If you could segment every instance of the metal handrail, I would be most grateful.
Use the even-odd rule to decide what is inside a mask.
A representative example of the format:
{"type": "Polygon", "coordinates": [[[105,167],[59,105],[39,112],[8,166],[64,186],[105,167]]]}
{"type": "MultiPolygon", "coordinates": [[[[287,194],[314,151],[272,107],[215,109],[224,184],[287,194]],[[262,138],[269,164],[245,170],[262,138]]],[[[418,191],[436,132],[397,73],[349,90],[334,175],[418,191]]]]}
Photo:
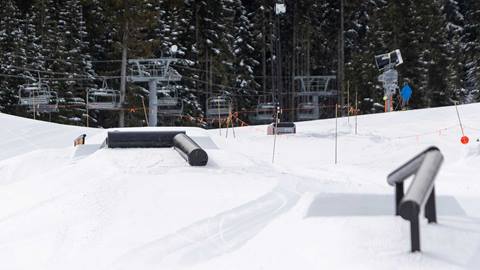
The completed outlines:
{"type": "Polygon", "coordinates": [[[388,175],[387,180],[388,184],[395,187],[395,199],[396,215],[399,215],[406,220],[410,220],[411,230],[411,246],[412,252],[420,251],[419,220],[419,215],[422,208],[425,208],[425,216],[429,223],[436,223],[437,221],[435,198],[434,181],[439,171],[444,159],[442,154],[436,146],[431,146],[388,175]],[[404,181],[414,174],[412,182],[409,187],[406,194],[404,194],[404,181]]]}

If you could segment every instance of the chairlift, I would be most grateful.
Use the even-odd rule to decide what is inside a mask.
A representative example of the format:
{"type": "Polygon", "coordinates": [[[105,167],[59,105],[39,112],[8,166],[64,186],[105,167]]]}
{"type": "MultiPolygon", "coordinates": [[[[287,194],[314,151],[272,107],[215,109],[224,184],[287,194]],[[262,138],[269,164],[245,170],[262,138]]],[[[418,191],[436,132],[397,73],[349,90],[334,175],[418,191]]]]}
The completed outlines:
{"type": "Polygon", "coordinates": [[[29,112],[46,113],[58,112],[58,95],[56,91],[50,90],[49,86],[45,84],[39,83],[35,83],[31,84],[25,84],[20,87],[18,95],[19,97],[19,105],[27,107],[29,112]]]}
{"type": "Polygon", "coordinates": [[[215,122],[224,120],[228,118],[232,112],[232,101],[230,98],[222,96],[215,96],[217,97],[212,97],[207,100],[207,102],[206,117],[209,122],[215,122]]]}
{"type": "Polygon", "coordinates": [[[296,76],[294,79],[298,87],[295,94],[297,98],[297,105],[296,110],[297,116],[297,120],[302,121],[315,120],[320,118],[322,114],[320,110],[321,107],[335,104],[338,93],[337,88],[336,80],[335,76],[296,76]]]}
{"type": "Polygon", "coordinates": [[[120,96],[120,91],[109,88],[108,87],[105,81],[104,82],[102,88],[96,89],[98,88],[93,88],[87,89],[87,108],[91,110],[117,110],[121,109],[120,96]]]}
{"type": "Polygon", "coordinates": [[[165,86],[167,87],[162,87],[156,91],[160,95],[158,98],[158,114],[165,116],[181,116],[183,113],[183,106],[184,108],[183,100],[178,97],[178,93],[176,89],[172,86],[165,86]]]}
{"type": "Polygon", "coordinates": [[[158,59],[129,59],[129,79],[135,82],[148,82],[152,80],[156,80],[157,82],[176,81],[181,81],[181,76],[176,70],[171,67],[171,63],[178,61],[174,58],[160,58],[158,59]]]}
{"type": "Polygon", "coordinates": [[[297,119],[300,121],[304,121],[315,120],[320,118],[320,112],[319,107],[318,105],[311,102],[304,102],[306,103],[301,103],[298,105],[297,112],[297,119]]]}
{"type": "Polygon", "coordinates": [[[257,105],[255,111],[254,115],[251,116],[250,121],[254,124],[269,124],[273,122],[274,122],[274,117],[276,110],[276,105],[273,101],[268,103],[261,103],[257,105]]]}

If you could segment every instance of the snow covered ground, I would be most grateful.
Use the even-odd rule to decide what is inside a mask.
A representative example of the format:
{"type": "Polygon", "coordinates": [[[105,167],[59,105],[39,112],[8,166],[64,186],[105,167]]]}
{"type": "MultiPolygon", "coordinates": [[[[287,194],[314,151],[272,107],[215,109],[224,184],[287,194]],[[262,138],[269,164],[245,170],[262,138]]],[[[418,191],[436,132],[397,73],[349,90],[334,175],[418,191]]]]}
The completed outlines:
{"type": "Polygon", "coordinates": [[[275,161],[272,165],[273,136],[266,136],[266,126],[254,126],[235,129],[235,139],[231,128],[226,138],[226,131],[182,128],[205,148],[210,158],[208,167],[192,168],[172,149],[99,149],[107,131],[58,125],[0,114],[0,235],[0,269],[229,269],[422,269],[478,269],[480,265],[480,183],[478,179],[480,156],[480,103],[458,107],[471,142],[467,145],[460,144],[461,132],[454,107],[362,116],[358,118],[358,135],[354,133],[354,117],[338,119],[339,141],[338,164],[334,165],[334,139],[335,119],[297,123],[297,135],[278,136],[275,161]],[[421,224],[422,253],[410,254],[409,223],[394,215],[393,190],[385,181],[388,173],[430,145],[438,145],[445,157],[445,162],[437,178],[437,198],[438,224],[428,225],[424,219],[421,224]],[[87,145],[73,148],[73,139],[83,133],[87,134],[87,145]]]}

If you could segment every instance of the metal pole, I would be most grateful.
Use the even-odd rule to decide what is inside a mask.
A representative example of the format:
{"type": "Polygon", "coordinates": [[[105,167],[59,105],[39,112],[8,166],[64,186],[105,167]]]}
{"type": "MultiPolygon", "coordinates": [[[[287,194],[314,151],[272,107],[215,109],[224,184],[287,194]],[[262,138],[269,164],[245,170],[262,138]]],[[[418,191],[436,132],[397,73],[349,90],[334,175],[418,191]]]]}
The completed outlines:
{"type": "Polygon", "coordinates": [[[157,126],[158,118],[157,120],[158,106],[157,86],[157,82],[156,80],[152,80],[148,82],[149,86],[149,92],[150,90],[149,97],[149,127],[153,127],[157,126]]]}
{"type": "MultiPolygon", "coordinates": [[[[36,120],[36,111],[35,96],[35,90],[32,91],[32,96],[33,112],[33,119],[36,120]]],[[[41,87],[41,84],[39,84],[39,87],[41,87]]]]}
{"type": "Polygon", "coordinates": [[[395,203],[396,215],[399,216],[400,214],[399,208],[401,200],[403,199],[404,195],[404,186],[403,182],[401,182],[395,184],[395,203]]]}
{"type": "Polygon", "coordinates": [[[230,125],[230,122],[231,112],[227,118],[226,123],[226,138],[228,138],[228,134],[230,125]]]}
{"type": "MultiPolygon", "coordinates": [[[[35,88],[33,88],[32,95],[33,112],[33,119],[36,120],[36,112],[35,95],[35,88]]],[[[39,77],[38,86],[39,90],[41,90],[41,86],[42,87],[40,74],[38,75],[39,77]]]]}
{"type": "Polygon", "coordinates": [[[338,49],[338,64],[337,77],[338,81],[339,101],[341,107],[343,108],[345,103],[344,96],[344,92],[345,88],[344,83],[345,76],[344,72],[345,68],[345,54],[344,47],[345,49],[344,30],[344,0],[340,0],[340,24],[339,28],[338,49]]]}
{"type": "Polygon", "coordinates": [[[430,195],[427,201],[424,212],[425,218],[427,218],[428,222],[431,223],[436,223],[437,221],[436,207],[435,196],[435,188],[433,187],[430,195]]]}
{"type": "Polygon", "coordinates": [[[348,80],[347,83],[347,122],[349,125],[350,121],[349,123],[350,117],[350,90],[349,92],[350,88],[350,84],[348,80]]]}
{"type": "Polygon", "coordinates": [[[220,109],[220,101],[218,98],[217,107],[218,116],[219,126],[219,132],[220,136],[222,135],[221,130],[222,126],[221,124],[220,109]]]}
{"type": "Polygon", "coordinates": [[[457,104],[457,102],[454,102],[457,115],[461,130],[462,134],[462,136],[465,136],[464,131],[464,130],[461,120],[458,109],[457,104]]]}
{"type": "Polygon", "coordinates": [[[141,96],[142,103],[145,119],[146,122],[144,122],[148,125],[149,122],[146,108],[144,98],[145,97],[141,96]]]}
{"type": "Polygon", "coordinates": [[[87,95],[86,111],[86,115],[87,113],[86,118],[86,126],[89,127],[89,108],[88,103],[89,105],[88,97],[87,95]]]}
{"type": "Polygon", "coordinates": [[[418,216],[416,216],[410,221],[411,233],[411,251],[413,252],[420,251],[420,239],[419,224],[419,220],[418,216]]]}
{"type": "Polygon", "coordinates": [[[275,157],[276,146],[277,132],[278,121],[279,107],[276,108],[276,113],[274,129],[274,141],[273,150],[272,159],[272,163],[274,163],[275,157]]]}
{"type": "Polygon", "coordinates": [[[335,164],[339,163],[338,162],[338,152],[337,154],[338,147],[338,104],[336,104],[335,111],[335,164]]]}
{"type": "MultiPolygon", "coordinates": [[[[124,102],[125,104],[126,90],[126,75],[127,63],[128,43],[127,45],[128,39],[128,34],[129,28],[128,21],[125,21],[124,30],[122,41],[122,59],[121,72],[120,95],[120,103],[121,109],[119,112],[119,127],[124,127],[125,125],[125,113],[123,109],[122,110],[124,102]]],[[[128,0],[124,0],[124,5],[125,13],[127,13],[128,7],[128,0]]],[[[127,18],[123,19],[127,20],[127,18]]],[[[124,15],[127,16],[127,14],[124,15]]]]}

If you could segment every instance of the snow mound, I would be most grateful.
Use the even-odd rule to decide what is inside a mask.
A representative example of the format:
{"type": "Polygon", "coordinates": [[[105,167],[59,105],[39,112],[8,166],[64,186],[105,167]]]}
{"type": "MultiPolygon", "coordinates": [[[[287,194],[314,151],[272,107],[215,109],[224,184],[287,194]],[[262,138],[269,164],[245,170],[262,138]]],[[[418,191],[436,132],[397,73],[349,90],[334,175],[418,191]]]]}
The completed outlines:
{"type": "Polygon", "coordinates": [[[228,130],[204,130],[196,128],[137,128],[124,130],[184,130],[207,151],[210,159],[206,168],[191,167],[172,149],[115,149],[99,148],[108,131],[59,125],[0,114],[0,124],[6,129],[0,135],[0,257],[3,269],[310,269],[477,269],[480,262],[480,184],[478,180],[480,103],[459,107],[466,135],[470,136],[470,145],[460,145],[461,131],[454,107],[360,116],[356,134],[354,117],[338,119],[338,164],[334,164],[334,119],[297,123],[298,134],[277,137],[275,159],[272,165],[273,136],[266,136],[266,126],[253,126],[228,130]],[[387,174],[430,145],[439,146],[446,159],[436,181],[438,224],[431,225],[422,220],[421,230],[422,253],[410,254],[409,223],[394,215],[393,190],[386,182],[387,174]],[[72,140],[81,134],[87,134],[87,144],[74,149],[72,140]]]}

